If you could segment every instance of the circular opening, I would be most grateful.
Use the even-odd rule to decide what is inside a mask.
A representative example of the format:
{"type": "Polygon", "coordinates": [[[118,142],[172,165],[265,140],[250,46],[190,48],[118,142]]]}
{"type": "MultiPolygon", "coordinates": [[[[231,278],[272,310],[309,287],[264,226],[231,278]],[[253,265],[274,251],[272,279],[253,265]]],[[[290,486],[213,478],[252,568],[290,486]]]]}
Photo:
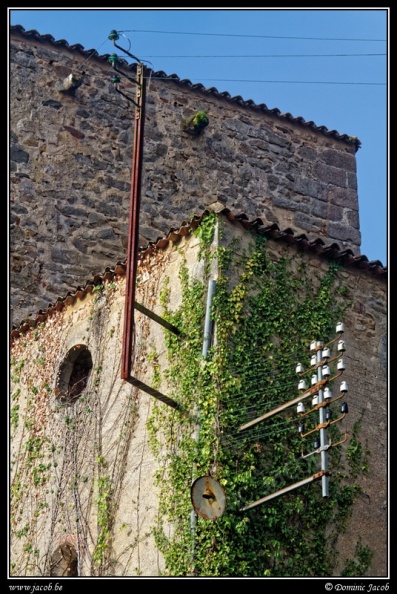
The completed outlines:
{"type": "Polygon", "coordinates": [[[77,555],[75,547],[70,542],[66,541],[66,542],[61,543],[53,553],[50,560],[50,576],[63,577],[74,577],[78,576],[78,570],[77,555]]]}
{"type": "Polygon", "coordinates": [[[74,346],[68,353],[62,363],[58,375],[55,391],[58,399],[64,404],[73,404],[81,395],[87,386],[93,364],[90,352],[86,346],[80,344],[74,346]]]}

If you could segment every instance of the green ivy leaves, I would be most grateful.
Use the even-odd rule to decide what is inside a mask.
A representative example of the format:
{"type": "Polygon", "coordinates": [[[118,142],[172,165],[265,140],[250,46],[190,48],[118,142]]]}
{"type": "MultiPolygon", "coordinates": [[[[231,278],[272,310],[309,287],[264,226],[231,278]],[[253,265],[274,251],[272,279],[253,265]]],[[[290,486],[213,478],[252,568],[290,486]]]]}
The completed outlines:
{"type": "MultiPolygon", "coordinates": [[[[310,444],[303,444],[298,432],[295,412],[288,411],[244,432],[239,432],[238,426],[297,395],[295,363],[308,358],[308,346],[312,340],[328,340],[347,306],[343,293],[335,291],[339,268],[332,262],[322,274],[308,270],[307,261],[297,253],[290,259],[269,257],[265,238],[253,236],[252,245],[244,252],[234,241],[226,242],[216,249],[219,273],[212,308],[212,316],[216,326],[216,340],[204,362],[201,354],[203,338],[205,283],[190,279],[187,267],[183,265],[180,275],[182,305],[175,311],[169,311],[167,284],[160,295],[165,318],[184,330],[183,338],[166,335],[169,367],[164,372],[177,399],[191,415],[176,413],[154,414],[148,425],[155,453],[162,458],[163,472],[159,474],[160,499],[159,522],[155,529],[156,542],[165,559],[166,575],[177,576],[187,575],[240,577],[287,576],[331,576],[336,562],[334,546],[338,531],[343,529],[357,493],[356,486],[344,485],[341,471],[330,482],[331,496],[324,501],[317,484],[311,484],[245,512],[240,510],[248,501],[254,501],[314,474],[319,468],[315,455],[305,460],[301,456],[303,446],[310,450],[310,444]],[[227,501],[225,512],[214,523],[197,516],[192,533],[190,489],[193,480],[209,473],[224,487],[227,501]],[[163,529],[168,522],[173,526],[171,532],[163,529]],[[234,275],[233,285],[230,280],[230,272],[234,275]],[[167,443],[167,452],[160,444],[167,443]]],[[[195,232],[200,239],[200,256],[208,261],[215,256],[212,245],[217,217],[209,212],[195,232]]],[[[330,466],[335,459],[341,470],[342,463],[337,452],[329,452],[330,466]]],[[[358,568],[363,572],[365,563],[361,563],[358,568]]]]}

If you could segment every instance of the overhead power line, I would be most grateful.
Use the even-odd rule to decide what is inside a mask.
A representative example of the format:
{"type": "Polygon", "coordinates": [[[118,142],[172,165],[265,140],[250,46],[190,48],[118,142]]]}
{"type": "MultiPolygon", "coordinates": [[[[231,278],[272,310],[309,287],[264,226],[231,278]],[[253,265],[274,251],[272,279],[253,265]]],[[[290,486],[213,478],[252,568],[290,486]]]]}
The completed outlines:
{"type": "MultiPolygon", "coordinates": [[[[309,84],[322,85],[320,84],[329,85],[359,85],[363,86],[367,85],[374,86],[386,86],[386,83],[376,82],[349,82],[327,81],[299,81],[277,80],[263,80],[241,79],[225,79],[219,78],[211,79],[213,78],[195,77],[200,79],[201,81],[216,82],[228,82],[251,83],[284,84],[309,84]]],[[[159,79],[164,80],[164,77],[158,77],[152,76],[151,79],[154,80],[159,79]]]]}
{"type": "Polygon", "coordinates": [[[224,59],[249,58],[291,58],[332,57],[363,57],[386,56],[388,55],[385,53],[362,53],[358,54],[275,54],[253,55],[154,55],[144,56],[147,58],[157,58],[188,59],[197,58],[201,59],[206,58],[220,58],[224,59]]]}
{"type": "Polygon", "coordinates": [[[144,33],[165,34],[197,36],[235,37],[248,38],[286,39],[303,40],[328,41],[341,41],[364,42],[385,42],[385,39],[350,38],[336,38],[314,37],[281,36],[267,35],[254,35],[218,33],[205,33],[193,32],[146,30],[126,30],[117,32],[122,33],[144,33]]]}

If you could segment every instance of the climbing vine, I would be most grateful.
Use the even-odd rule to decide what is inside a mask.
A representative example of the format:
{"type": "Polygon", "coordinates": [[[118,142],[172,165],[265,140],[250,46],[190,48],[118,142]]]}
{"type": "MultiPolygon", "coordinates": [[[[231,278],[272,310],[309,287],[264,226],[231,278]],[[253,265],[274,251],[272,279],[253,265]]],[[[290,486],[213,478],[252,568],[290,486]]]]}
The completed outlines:
{"type": "MultiPolygon", "coordinates": [[[[105,319],[116,292],[114,283],[95,285],[89,315],[92,321],[81,341],[91,344],[92,333],[96,333],[95,341],[99,346],[86,391],[71,406],[62,404],[55,396],[53,382],[54,371],[59,367],[60,334],[73,322],[73,318],[63,318],[61,313],[57,314],[58,323],[40,325],[15,344],[11,363],[13,387],[10,410],[10,436],[13,447],[11,460],[10,503],[10,531],[13,549],[10,571],[13,576],[34,575],[41,576],[56,575],[65,576],[69,567],[65,566],[60,574],[54,566],[54,551],[63,549],[65,542],[77,552],[77,575],[113,575],[116,563],[113,545],[115,533],[115,519],[124,483],[127,458],[135,426],[136,408],[136,389],[125,395],[119,382],[120,362],[116,349],[108,348],[115,328],[105,335],[105,319]],[[118,433],[115,441],[103,438],[110,413],[108,404],[110,393],[120,405],[110,411],[118,433]],[[102,364],[105,356],[109,351],[114,353],[113,358],[107,355],[105,379],[102,364]],[[27,360],[34,361],[36,365],[26,365],[27,360]],[[23,391],[28,393],[27,401],[22,397],[23,391]]],[[[126,544],[117,559],[128,558],[136,543],[126,544]]]]}
{"type": "MultiPolygon", "coordinates": [[[[164,560],[164,575],[177,576],[275,577],[284,576],[331,576],[338,560],[334,551],[338,536],[347,526],[354,503],[361,490],[355,481],[368,470],[368,452],[360,443],[360,420],[355,424],[345,447],[329,449],[330,498],[323,498],[320,483],[309,484],[245,511],[245,506],[315,474],[319,469],[319,456],[302,457],[313,449],[311,439],[301,439],[295,407],[246,429],[240,426],[297,396],[296,362],[309,366],[309,345],[312,340],[327,341],[334,336],[335,322],[344,318],[345,309],[350,306],[349,294],[340,279],[338,266],[332,263],[318,270],[310,268],[304,256],[276,257],[263,237],[253,235],[247,248],[235,239],[227,240],[219,229],[220,246],[214,247],[214,230],[220,219],[209,213],[194,232],[199,240],[200,278],[189,273],[188,263],[182,260],[179,277],[162,283],[160,297],[163,317],[179,329],[181,334],[163,331],[168,364],[164,365],[163,345],[150,334],[147,320],[140,325],[140,338],[134,349],[134,374],[144,365],[151,369],[151,387],[162,391],[180,405],[176,410],[155,399],[150,402],[151,416],[146,427],[157,467],[155,478],[159,496],[158,517],[152,533],[164,560]],[[192,514],[191,485],[197,478],[209,475],[219,482],[226,495],[226,509],[214,522],[192,514]],[[209,349],[203,353],[203,333],[209,279],[217,268],[218,272],[211,314],[215,330],[209,349]],[[179,280],[180,306],[172,306],[172,291],[179,280]]],[[[12,442],[10,496],[10,529],[13,549],[11,575],[55,575],[54,552],[74,547],[68,568],[82,575],[139,575],[142,571],[139,544],[149,537],[144,527],[129,537],[131,506],[135,508],[138,527],[141,523],[143,496],[130,501],[126,517],[121,502],[125,489],[138,409],[136,388],[124,390],[119,379],[120,361],[116,344],[120,319],[109,319],[113,299],[120,298],[116,283],[95,284],[92,301],[87,302],[87,326],[78,337],[85,346],[97,345],[87,387],[69,407],[55,398],[52,373],[60,364],[59,351],[74,319],[55,314],[54,322],[38,326],[16,342],[11,363],[10,435],[12,442]]],[[[359,541],[352,559],[345,559],[342,576],[365,575],[373,553],[359,541]]],[[[333,424],[327,431],[334,444],[343,437],[343,428],[333,424]]],[[[138,472],[146,472],[137,460],[138,472]]]]}
{"type": "MultiPolygon", "coordinates": [[[[212,308],[216,334],[209,352],[203,358],[202,351],[206,288],[205,283],[189,277],[187,267],[183,266],[179,277],[182,295],[182,305],[172,312],[169,305],[169,286],[165,285],[160,297],[164,317],[184,331],[182,336],[165,334],[169,367],[164,373],[172,395],[181,405],[178,411],[155,407],[148,426],[152,448],[160,463],[156,482],[160,490],[158,523],[154,530],[157,545],[165,558],[165,575],[225,576],[229,577],[330,576],[337,561],[334,548],[338,533],[344,529],[359,489],[351,480],[366,469],[366,457],[360,448],[357,431],[350,447],[360,452],[360,468],[356,456],[347,456],[343,463],[338,447],[329,450],[329,465],[333,470],[329,485],[330,496],[323,499],[319,483],[309,484],[247,511],[241,511],[244,506],[312,475],[320,470],[318,456],[303,457],[301,453],[313,450],[312,444],[301,438],[297,429],[296,411],[290,409],[244,431],[238,429],[245,423],[297,396],[296,362],[308,363],[311,340],[330,340],[334,336],[336,320],[342,319],[349,302],[343,298],[336,263],[330,263],[326,272],[314,275],[302,257],[272,259],[264,237],[254,236],[250,247],[243,249],[237,241],[224,241],[214,252],[210,249],[216,216],[209,213],[196,232],[201,241],[200,256],[206,260],[217,259],[219,273],[212,308]],[[225,511],[215,522],[198,516],[192,519],[191,484],[194,479],[209,474],[224,488],[227,502],[225,511]]],[[[370,559],[369,551],[358,548],[358,560],[349,560],[346,575],[355,569],[364,575],[370,559]]],[[[328,432],[335,442],[340,438],[341,430],[333,424],[328,432]]]]}

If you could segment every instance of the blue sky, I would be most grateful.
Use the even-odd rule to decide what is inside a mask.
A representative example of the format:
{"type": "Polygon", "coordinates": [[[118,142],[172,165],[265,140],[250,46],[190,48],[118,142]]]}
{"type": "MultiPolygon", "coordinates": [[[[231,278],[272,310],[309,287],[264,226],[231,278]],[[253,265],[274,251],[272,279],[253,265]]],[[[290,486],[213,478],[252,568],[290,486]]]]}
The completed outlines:
{"type": "Polygon", "coordinates": [[[118,43],[153,69],[224,91],[280,110],[340,133],[358,137],[362,145],[356,154],[362,254],[370,260],[379,260],[386,266],[388,262],[388,193],[389,135],[388,120],[389,72],[388,68],[390,7],[382,8],[332,9],[245,9],[192,9],[151,8],[119,9],[35,8],[28,10],[8,7],[9,24],[23,26],[26,30],[35,29],[41,34],[51,34],[56,40],[65,39],[70,45],[80,43],[85,50],[94,49],[101,55],[115,53],[115,49],[108,37],[112,30],[118,30],[120,37],[118,43]]]}

